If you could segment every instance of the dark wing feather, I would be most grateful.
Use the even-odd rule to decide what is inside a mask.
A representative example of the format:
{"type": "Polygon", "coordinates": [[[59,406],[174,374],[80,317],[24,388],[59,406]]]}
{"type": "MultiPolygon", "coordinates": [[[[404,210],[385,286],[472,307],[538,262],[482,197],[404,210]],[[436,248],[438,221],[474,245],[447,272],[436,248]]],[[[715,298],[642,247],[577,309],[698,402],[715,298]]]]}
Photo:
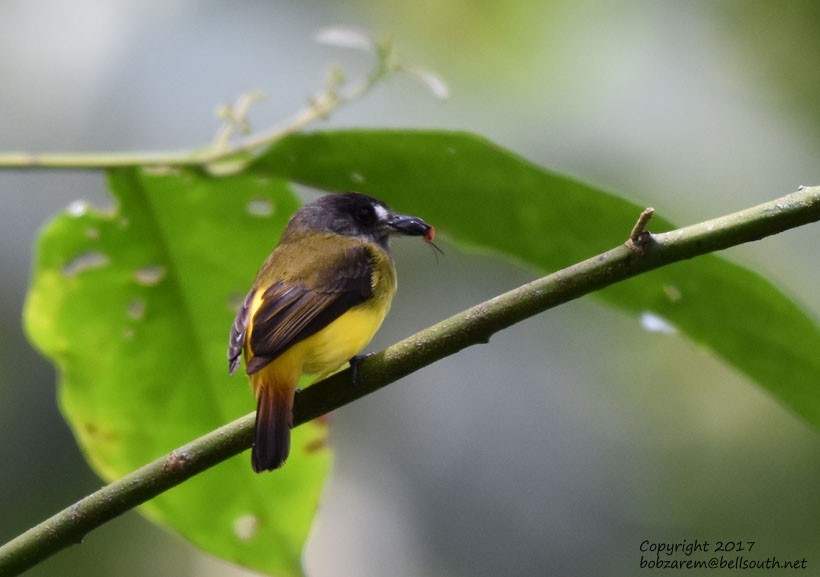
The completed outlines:
{"type": "Polygon", "coordinates": [[[251,320],[252,326],[250,345],[253,356],[247,367],[248,375],[257,372],[296,343],[320,331],[351,308],[365,302],[372,294],[372,266],[370,254],[366,247],[361,246],[343,252],[336,260],[334,265],[320,270],[308,282],[279,281],[268,287],[263,295],[261,303],[251,320]]]}
{"type": "Polygon", "coordinates": [[[254,292],[252,289],[246,297],[237,312],[231,331],[228,348],[229,374],[232,375],[237,369],[245,342],[245,336],[248,325],[250,305],[253,299],[254,292]]]}

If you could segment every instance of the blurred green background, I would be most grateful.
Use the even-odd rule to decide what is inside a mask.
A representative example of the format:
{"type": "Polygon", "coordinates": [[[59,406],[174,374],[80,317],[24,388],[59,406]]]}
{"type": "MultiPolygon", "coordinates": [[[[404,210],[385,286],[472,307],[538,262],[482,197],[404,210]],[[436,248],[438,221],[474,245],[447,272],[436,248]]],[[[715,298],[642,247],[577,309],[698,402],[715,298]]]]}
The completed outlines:
{"type": "MultiPolygon", "coordinates": [[[[807,0],[778,4],[760,1],[486,2],[257,2],[4,0],[0,5],[0,151],[164,150],[204,145],[215,132],[214,108],[247,90],[262,89],[269,97],[250,114],[254,127],[268,127],[298,108],[321,85],[330,63],[340,62],[354,75],[367,69],[367,55],[317,45],[311,38],[320,27],[342,24],[395,35],[403,59],[429,67],[447,80],[452,98],[440,103],[410,79],[397,77],[320,126],[449,128],[475,131],[545,166],[627,195],[683,225],[756,204],[820,180],[820,8],[807,0]]],[[[333,436],[338,462],[304,558],[310,575],[451,575],[623,575],[637,573],[641,541],[757,540],[752,559],[807,557],[809,570],[820,565],[820,435],[737,374],[674,334],[647,333],[638,322],[585,299],[523,323],[481,346],[439,363],[335,414],[333,436]]],[[[56,409],[53,369],[33,352],[22,334],[20,319],[37,228],[76,198],[108,203],[101,175],[87,172],[0,172],[0,458],[0,542],[99,487],[56,409]]],[[[489,257],[460,254],[441,233],[446,256],[437,263],[419,243],[395,243],[401,286],[391,314],[372,346],[374,350],[538,274],[489,257]]],[[[237,575],[243,572],[211,558],[131,513],[32,571],[30,575],[237,575]]],[[[815,225],[729,251],[729,257],[766,274],[818,318],[820,228],[815,225]]]]}

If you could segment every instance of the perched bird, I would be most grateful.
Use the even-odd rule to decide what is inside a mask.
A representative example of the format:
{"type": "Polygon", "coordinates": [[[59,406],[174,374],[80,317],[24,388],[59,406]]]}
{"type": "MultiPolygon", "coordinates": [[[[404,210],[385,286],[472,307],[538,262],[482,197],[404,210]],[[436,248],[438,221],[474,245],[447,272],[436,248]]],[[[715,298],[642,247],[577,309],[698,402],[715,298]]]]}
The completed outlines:
{"type": "Polygon", "coordinates": [[[419,218],[395,214],[382,201],[357,193],[325,195],[305,205],[291,218],[277,246],[263,264],[233,323],[228,348],[229,373],[235,373],[243,354],[251,386],[258,403],[252,457],[253,469],[258,472],[282,467],[289,454],[293,402],[298,381],[303,374],[315,376],[317,380],[332,374],[353,358],[368,344],[386,316],[396,289],[396,273],[388,244],[392,235],[421,236],[431,243],[435,229],[419,218]]]}

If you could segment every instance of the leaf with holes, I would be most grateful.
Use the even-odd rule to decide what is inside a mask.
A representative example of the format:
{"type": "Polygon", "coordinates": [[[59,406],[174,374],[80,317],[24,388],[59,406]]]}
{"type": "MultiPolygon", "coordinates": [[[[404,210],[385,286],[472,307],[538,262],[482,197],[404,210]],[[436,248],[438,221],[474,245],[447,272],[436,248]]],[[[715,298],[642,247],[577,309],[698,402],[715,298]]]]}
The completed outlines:
{"type": "MultiPolygon", "coordinates": [[[[153,174],[132,169],[111,172],[108,182],[117,203],[113,211],[101,211],[79,204],[54,219],[40,236],[33,285],[26,304],[25,321],[29,337],[58,366],[61,407],[91,464],[107,480],[115,479],[193,439],[255,409],[245,378],[227,376],[226,343],[235,310],[251,283],[254,274],[276,242],[288,218],[298,204],[284,181],[240,175],[216,179],[192,172],[153,174]]],[[[300,556],[329,466],[330,454],[321,448],[328,431],[321,425],[314,424],[294,430],[294,454],[285,468],[273,475],[254,475],[246,454],[230,460],[148,503],[142,511],[212,553],[255,569],[282,575],[301,575],[300,556]]]]}

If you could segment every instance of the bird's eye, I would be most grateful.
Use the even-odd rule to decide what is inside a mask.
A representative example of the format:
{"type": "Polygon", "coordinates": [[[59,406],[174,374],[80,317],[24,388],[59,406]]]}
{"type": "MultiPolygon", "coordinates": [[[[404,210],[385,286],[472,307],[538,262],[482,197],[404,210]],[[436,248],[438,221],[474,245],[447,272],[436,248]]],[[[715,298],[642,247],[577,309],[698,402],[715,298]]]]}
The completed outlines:
{"type": "Polygon", "coordinates": [[[376,214],[374,208],[371,206],[367,205],[365,206],[361,206],[355,209],[354,214],[354,218],[361,224],[367,226],[373,225],[376,220],[376,214]]]}

